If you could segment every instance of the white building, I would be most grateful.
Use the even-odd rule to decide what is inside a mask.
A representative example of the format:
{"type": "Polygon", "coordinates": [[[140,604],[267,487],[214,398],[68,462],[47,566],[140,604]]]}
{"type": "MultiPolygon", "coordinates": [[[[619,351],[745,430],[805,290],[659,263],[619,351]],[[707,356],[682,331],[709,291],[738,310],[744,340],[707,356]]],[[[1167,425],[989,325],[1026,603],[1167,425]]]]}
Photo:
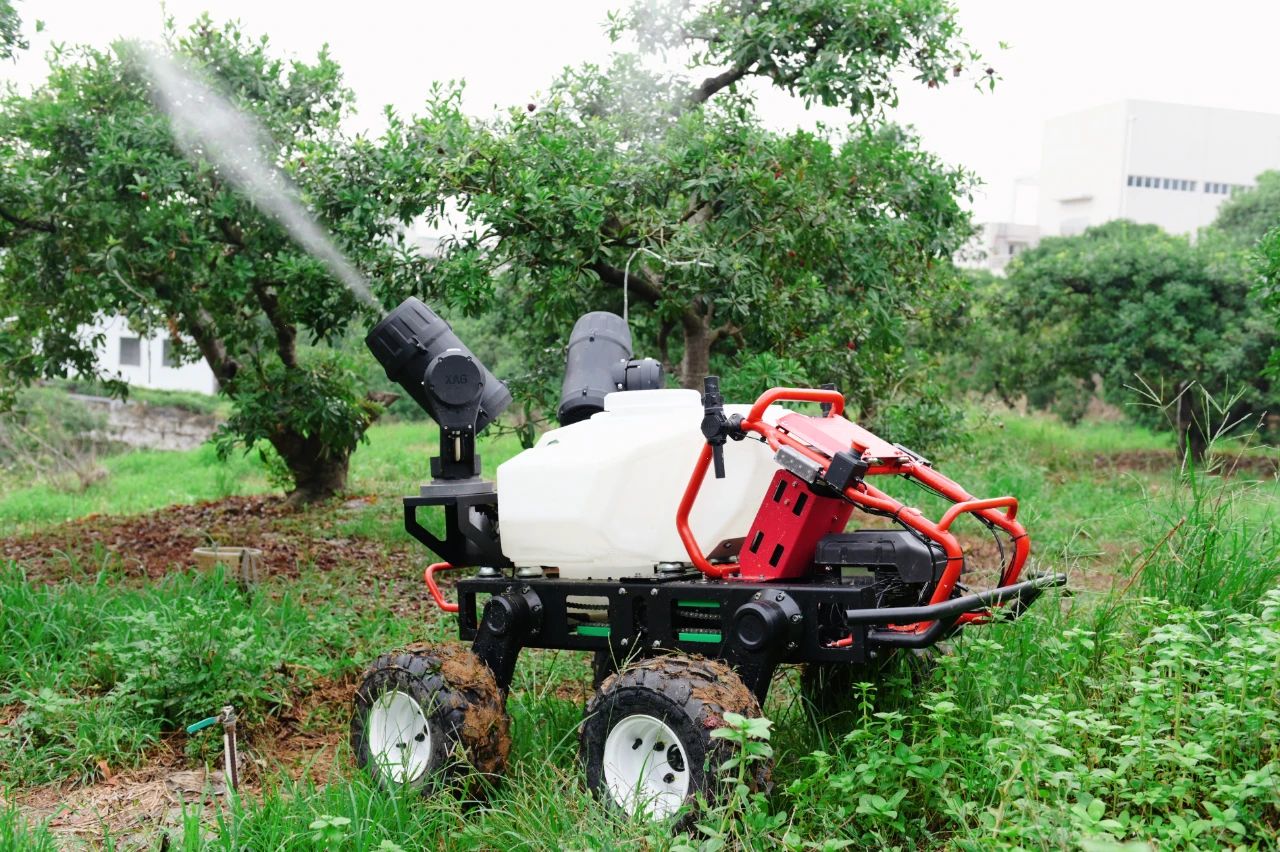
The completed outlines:
{"type": "Polygon", "coordinates": [[[1077,235],[1089,227],[1120,218],[1156,225],[1171,233],[1192,234],[1213,221],[1222,202],[1241,189],[1253,186],[1258,173],[1280,167],[1280,115],[1145,101],[1126,100],[1060,116],[1045,124],[1039,176],[1034,182],[1038,194],[1033,217],[1022,212],[1017,189],[1009,222],[984,224],[978,247],[986,254],[980,265],[1000,272],[1012,256],[1046,236],[1077,235]]]}
{"type": "Polygon", "coordinates": [[[1078,234],[1087,227],[1120,218],[1158,225],[1168,232],[1190,234],[1213,221],[1221,203],[1234,192],[1253,185],[1258,173],[1280,167],[1280,115],[1142,101],[1127,100],[1059,117],[1046,123],[1042,153],[1037,223],[1041,236],[1078,234]]]}
{"type": "Polygon", "coordinates": [[[102,334],[102,343],[96,347],[99,371],[105,376],[118,377],[133,386],[165,390],[193,391],[208,394],[217,393],[218,385],[212,371],[203,360],[177,365],[171,355],[172,342],[167,335],[154,335],[146,337],[132,331],[123,317],[112,317],[81,331],[87,338],[102,334]]]}
{"type": "Polygon", "coordinates": [[[1006,222],[981,224],[974,244],[969,247],[967,256],[960,260],[961,265],[985,268],[1000,274],[1012,258],[1037,244],[1039,239],[1039,231],[1035,225],[1006,222]]]}

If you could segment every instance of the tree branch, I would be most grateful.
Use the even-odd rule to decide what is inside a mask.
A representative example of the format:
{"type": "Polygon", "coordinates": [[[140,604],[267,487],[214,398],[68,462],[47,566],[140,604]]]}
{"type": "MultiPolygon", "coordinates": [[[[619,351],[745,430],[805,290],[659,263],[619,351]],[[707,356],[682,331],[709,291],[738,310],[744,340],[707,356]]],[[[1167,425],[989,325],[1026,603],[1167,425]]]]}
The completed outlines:
{"type": "Polygon", "coordinates": [[[735,337],[741,334],[742,330],[740,327],[732,323],[726,323],[710,331],[709,339],[712,346],[722,338],[729,337],[735,337]]]}
{"type": "Polygon", "coordinates": [[[241,367],[236,359],[228,356],[226,347],[223,341],[217,337],[213,330],[213,319],[204,308],[198,308],[193,312],[184,312],[187,328],[206,362],[213,371],[221,386],[227,390],[241,367]]]}
{"type": "Polygon", "coordinates": [[[58,231],[52,222],[48,222],[25,219],[9,212],[3,208],[0,208],[0,218],[21,229],[39,231],[51,234],[54,234],[58,231]]]}
{"type": "Polygon", "coordinates": [[[737,65],[719,74],[707,78],[689,95],[689,105],[696,105],[704,103],[718,92],[746,76],[754,62],[744,65],[737,65]]]}
{"type": "Polygon", "coordinates": [[[623,269],[618,268],[601,260],[588,264],[587,268],[596,273],[605,284],[621,289],[625,278],[629,291],[637,297],[651,304],[656,304],[661,298],[663,294],[661,288],[642,270],[634,269],[630,275],[626,276],[623,269]]]}
{"type": "Polygon", "coordinates": [[[296,348],[297,328],[286,320],[282,313],[278,295],[274,287],[255,280],[252,287],[258,302],[271,325],[276,337],[277,351],[282,361],[287,369],[297,369],[299,365],[296,348]]]}

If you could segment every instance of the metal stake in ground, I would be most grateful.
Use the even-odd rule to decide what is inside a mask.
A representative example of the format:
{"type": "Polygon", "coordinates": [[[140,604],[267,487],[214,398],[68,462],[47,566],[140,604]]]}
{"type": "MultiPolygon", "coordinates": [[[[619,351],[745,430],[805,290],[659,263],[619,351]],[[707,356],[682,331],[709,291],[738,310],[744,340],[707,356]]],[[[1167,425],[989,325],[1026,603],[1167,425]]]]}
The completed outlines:
{"type": "Polygon", "coordinates": [[[186,731],[190,736],[217,723],[221,723],[224,735],[224,776],[229,789],[234,790],[238,789],[238,763],[236,733],[236,724],[237,718],[233,706],[229,705],[223,707],[219,714],[202,720],[187,727],[186,731]]]}
{"type": "Polygon", "coordinates": [[[231,704],[223,707],[219,718],[224,729],[224,758],[225,774],[231,790],[238,790],[238,764],[236,742],[236,714],[231,704]]]}

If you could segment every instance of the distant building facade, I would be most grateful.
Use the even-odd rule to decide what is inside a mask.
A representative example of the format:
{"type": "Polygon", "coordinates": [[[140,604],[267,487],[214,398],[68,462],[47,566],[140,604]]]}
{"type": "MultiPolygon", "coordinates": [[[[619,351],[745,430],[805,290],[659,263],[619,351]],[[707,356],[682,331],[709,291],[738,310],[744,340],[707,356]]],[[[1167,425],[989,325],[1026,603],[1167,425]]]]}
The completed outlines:
{"type": "Polygon", "coordinates": [[[218,391],[218,381],[204,360],[179,365],[172,356],[172,342],[168,335],[143,336],[131,330],[124,317],[105,318],[94,326],[81,330],[87,339],[101,334],[102,340],[96,349],[99,372],[105,376],[119,378],[133,386],[164,390],[191,391],[212,395],[218,391]]]}
{"type": "Polygon", "coordinates": [[[1034,224],[1000,223],[987,223],[981,226],[977,236],[975,262],[961,264],[989,269],[994,272],[1001,273],[1012,258],[1037,244],[1039,239],[1039,230],[1034,224]]]}
{"type": "Polygon", "coordinates": [[[982,242],[986,258],[979,264],[1000,272],[1023,242],[1034,246],[1042,236],[1077,235],[1089,227],[1120,218],[1156,225],[1171,233],[1192,234],[1213,221],[1222,202],[1241,189],[1252,187],[1258,174],[1269,169],[1280,169],[1280,115],[1136,100],[1126,100],[1061,116],[1045,123],[1034,224],[991,223],[984,226],[982,242]],[[1017,234],[1017,240],[1000,243],[1000,234],[1017,234]]]}
{"type": "Polygon", "coordinates": [[[1038,224],[1041,236],[1080,234],[1086,227],[1121,218],[1157,225],[1172,233],[1191,234],[1212,222],[1221,203],[1237,190],[1253,186],[1258,173],[1280,167],[1280,115],[1130,100],[1062,116],[1047,122],[1042,151],[1038,224]]]}

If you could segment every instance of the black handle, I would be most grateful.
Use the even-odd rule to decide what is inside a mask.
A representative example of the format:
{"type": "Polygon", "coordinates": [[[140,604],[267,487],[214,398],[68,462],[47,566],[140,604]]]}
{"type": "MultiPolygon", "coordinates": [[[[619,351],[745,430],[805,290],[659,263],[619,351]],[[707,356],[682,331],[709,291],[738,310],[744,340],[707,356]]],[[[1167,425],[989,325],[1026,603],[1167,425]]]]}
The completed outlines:
{"type": "Polygon", "coordinates": [[[704,417],[702,421],[702,431],[707,442],[712,449],[715,478],[720,479],[725,478],[725,471],[723,449],[727,437],[729,422],[724,413],[723,398],[720,392],[718,376],[707,376],[704,380],[703,402],[704,408],[704,417]]]}

